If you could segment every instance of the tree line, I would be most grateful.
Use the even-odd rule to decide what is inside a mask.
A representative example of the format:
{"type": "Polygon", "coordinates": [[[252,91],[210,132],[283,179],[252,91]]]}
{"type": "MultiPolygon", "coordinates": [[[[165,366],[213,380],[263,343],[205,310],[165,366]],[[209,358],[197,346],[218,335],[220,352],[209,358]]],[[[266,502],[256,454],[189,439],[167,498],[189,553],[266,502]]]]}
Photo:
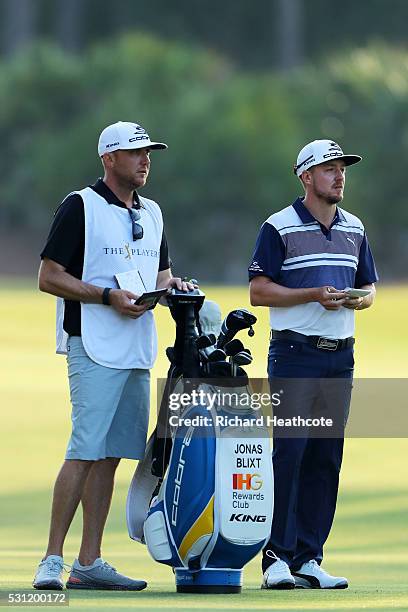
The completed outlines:
{"type": "Polygon", "coordinates": [[[106,43],[113,37],[136,30],[155,35],[170,41],[178,41],[184,44],[205,47],[225,56],[238,66],[245,69],[272,69],[287,70],[310,61],[315,61],[352,47],[364,46],[373,41],[382,41],[406,46],[406,24],[408,20],[408,3],[404,0],[342,0],[341,4],[324,0],[231,0],[224,2],[217,0],[117,0],[113,2],[109,0],[0,0],[0,21],[2,29],[2,52],[9,56],[34,40],[46,39],[71,52],[80,52],[97,42],[106,43]]]}
{"type": "Polygon", "coordinates": [[[298,151],[305,143],[318,137],[338,140],[348,152],[361,154],[365,161],[349,170],[344,207],[363,218],[384,279],[404,276],[408,249],[408,210],[405,199],[405,161],[408,157],[408,53],[379,46],[335,54],[318,64],[307,64],[289,72],[271,71],[252,73],[238,69],[219,55],[139,33],[88,48],[81,56],[64,52],[55,46],[40,43],[20,54],[0,62],[0,130],[3,178],[0,184],[0,223],[6,227],[19,227],[29,239],[31,229],[46,233],[52,214],[66,194],[93,182],[103,171],[95,148],[101,128],[120,119],[140,122],[154,138],[169,143],[169,151],[153,152],[151,178],[143,193],[159,202],[163,209],[172,256],[177,270],[189,275],[197,275],[202,281],[243,282],[260,225],[271,213],[292,202],[303,190],[292,170],[298,151]]]}

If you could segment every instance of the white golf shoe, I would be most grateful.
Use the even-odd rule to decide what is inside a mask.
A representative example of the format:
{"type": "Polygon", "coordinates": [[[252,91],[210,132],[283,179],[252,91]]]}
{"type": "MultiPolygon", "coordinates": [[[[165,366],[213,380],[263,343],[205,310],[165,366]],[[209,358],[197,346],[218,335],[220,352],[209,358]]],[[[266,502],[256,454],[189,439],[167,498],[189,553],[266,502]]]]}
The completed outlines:
{"type": "Polygon", "coordinates": [[[64,585],[62,577],[64,567],[63,558],[57,555],[49,555],[47,558],[42,560],[39,565],[33,582],[33,587],[37,589],[52,590],[62,590],[64,585]]]}
{"type": "Polygon", "coordinates": [[[344,589],[348,587],[348,580],[344,577],[340,577],[332,576],[323,570],[315,560],[304,563],[297,571],[291,571],[294,578],[296,588],[313,589],[344,589]]]}
{"type": "Polygon", "coordinates": [[[277,557],[277,560],[267,568],[263,576],[263,581],[261,587],[263,589],[277,589],[286,590],[295,588],[295,580],[290,571],[287,563],[277,557]]]}

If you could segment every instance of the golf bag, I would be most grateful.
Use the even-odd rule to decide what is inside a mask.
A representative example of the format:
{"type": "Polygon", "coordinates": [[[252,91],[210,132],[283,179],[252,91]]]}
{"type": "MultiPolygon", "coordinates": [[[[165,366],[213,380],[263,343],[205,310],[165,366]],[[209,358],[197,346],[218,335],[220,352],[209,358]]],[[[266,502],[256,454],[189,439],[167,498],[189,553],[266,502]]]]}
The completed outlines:
{"type": "MultiPolygon", "coordinates": [[[[148,442],[145,458],[138,466],[129,489],[127,504],[127,518],[130,537],[146,544],[153,559],[174,567],[177,592],[240,592],[242,584],[242,569],[259,551],[269,539],[273,512],[273,475],[268,432],[247,402],[205,401],[210,398],[241,398],[250,396],[246,374],[239,366],[234,369],[225,360],[203,362],[203,352],[196,347],[206,343],[201,338],[210,326],[205,313],[215,307],[210,303],[198,317],[205,296],[196,291],[197,295],[178,295],[175,291],[169,300],[171,312],[176,322],[176,342],[172,350],[166,352],[172,361],[164,393],[156,431],[148,442]],[[173,414],[169,407],[170,399],[194,391],[201,400],[173,414]],[[172,419],[177,425],[171,428],[172,419]]],[[[216,345],[225,347],[233,334],[224,325],[216,345]]],[[[216,358],[221,357],[222,349],[218,347],[216,358]]],[[[245,321],[239,329],[251,327],[245,321]]],[[[247,312],[250,321],[257,320],[247,312]]]]}

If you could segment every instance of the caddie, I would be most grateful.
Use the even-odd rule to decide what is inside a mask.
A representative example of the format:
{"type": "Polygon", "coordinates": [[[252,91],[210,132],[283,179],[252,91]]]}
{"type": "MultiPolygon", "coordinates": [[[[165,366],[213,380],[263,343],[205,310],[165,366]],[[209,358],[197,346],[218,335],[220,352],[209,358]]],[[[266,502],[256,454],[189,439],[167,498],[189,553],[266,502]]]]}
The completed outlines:
{"type": "Polygon", "coordinates": [[[176,288],[186,291],[194,287],[173,277],[161,210],[157,203],[138,194],[138,189],[144,187],[149,176],[151,151],[168,148],[166,144],[152,141],[144,128],[135,123],[120,121],[105,128],[99,136],[98,153],[104,169],[104,176],[92,185],[68,195],[57,210],[41,258],[39,290],[58,296],[57,323],[57,352],[66,353],[72,410],[72,431],[64,461],[55,483],[48,546],[32,584],[37,589],[63,589],[63,544],[80,501],[83,514],[83,535],[78,557],[73,563],[66,586],[71,589],[142,590],[147,582],[124,576],[101,557],[101,541],[111,502],[115,471],[122,457],[137,460],[144,456],[149,414],[149,372],[156,358],[157,342],[153,314],[147,305],[136,305],[139,294],[161,288],[176,288]]]}

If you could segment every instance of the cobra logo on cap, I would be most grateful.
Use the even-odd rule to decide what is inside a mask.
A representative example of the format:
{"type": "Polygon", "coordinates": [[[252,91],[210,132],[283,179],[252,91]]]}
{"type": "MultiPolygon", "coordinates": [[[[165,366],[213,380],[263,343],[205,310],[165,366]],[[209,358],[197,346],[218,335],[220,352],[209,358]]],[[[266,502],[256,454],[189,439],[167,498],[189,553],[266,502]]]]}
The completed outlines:
{"type": "Polygon", "coordinates": [[[141,126],[137,124],[134,124],[135,132],[135,134],[146,134],[146,130],[141,126]]]}

